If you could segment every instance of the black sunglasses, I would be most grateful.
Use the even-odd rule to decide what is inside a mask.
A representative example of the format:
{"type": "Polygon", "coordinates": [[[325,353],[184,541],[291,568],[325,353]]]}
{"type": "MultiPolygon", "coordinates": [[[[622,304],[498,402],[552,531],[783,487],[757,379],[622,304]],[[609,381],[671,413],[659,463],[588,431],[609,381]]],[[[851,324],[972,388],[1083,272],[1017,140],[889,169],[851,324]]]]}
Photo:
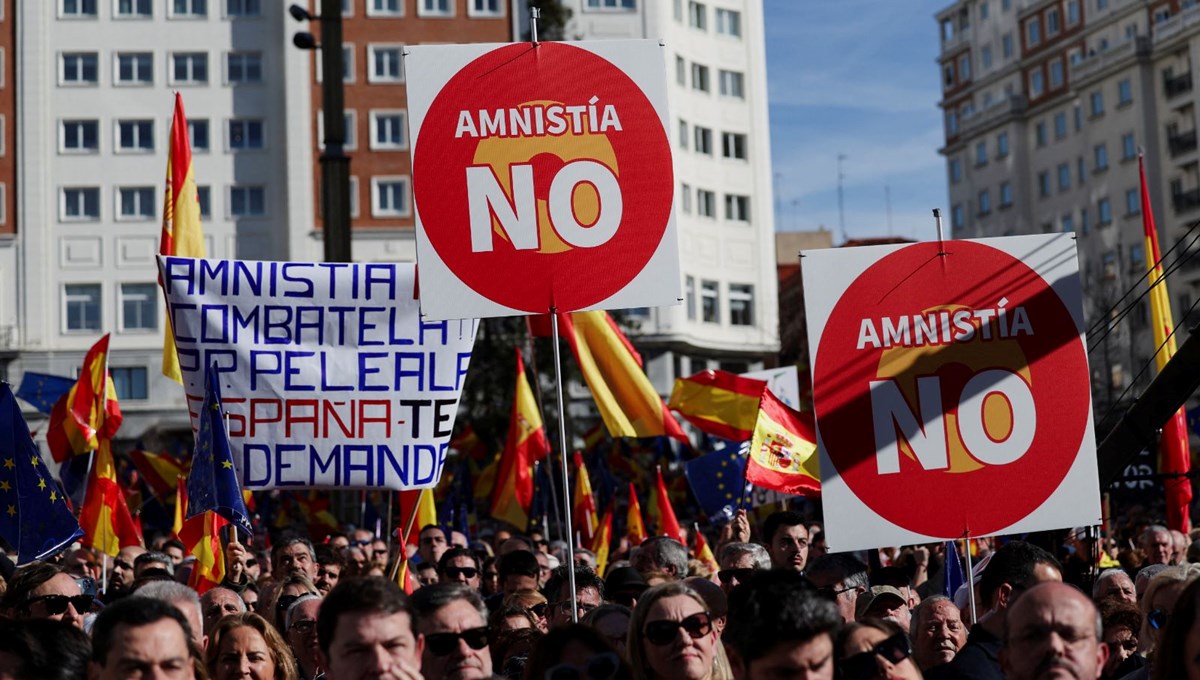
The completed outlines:
{"type": "Polygon", "coordinates": [[[830,601],[836,601],[837,597],[841,594],[855,589],[854,586],[849,586],[841,588],[836,588],[832,586],[826,586],[817,589],[816,591],[818,595],[830,601]]]}
{"type": "Polygon", "coordinates": [[[911,650],[906,636],[902,633],[897,633],[876,645],[870,650],[853,655],[842,660],[841,665],[845,677],[849,680],[868,680],[877,674],[878,668],[876,657],[881,657],[894,665],[911,656],[911,650]]]}
{"type": "Polygon", "coordinates": [[[472,650],[480,650],[488,645],[488,629],[484,627],[478,627],[464,630],[458,633],[436,633],[425,636],[425,642],[429,650],[436,656],[446,656],[452,653],[457,647],[459,640],[463,640],[472,650]]]}
{"type": "Polygon", "coordinates": [[[69,596],[58,594],[52,594],[32,597],[26,601],[26,606],[31,605],[41,601],[48,615],[59,615],[65,613],[70,605],[74,607],[77,613],[82,614],[90,611],[94,600],[93,596],[84,594],[73,596],[69,596]]]}
{"type": "Polygon", "coordinates": [[[545,617],[548,607],[548,603],[538,603],[527,608],[526,611],[531,613],[540,618],[545,617]]]}
{"type": "Polygon", "coordinates": [[[248,567],[253,567],[257,566],[258,563],[256,559],[252,558],[251,558],[247,560],[246,559],[245,565],[248,567]]]}
{"type": "Polygon", "coordinates": [[[740,583],[744,583],[753,575],[755,570],[752,568],[740,568],[736,569],[726,569],[718,571],[718,578],[723,585],[731,585],[734,580],[740,583]]]}
{"type": "Polygon", "coordinates": [[[1167,609],[1157,608],[1148,613],[1147,619],[1153,629],[1158,630],[1165,628],[1170,618],[1170,613],[1167,609]]]}
{"type": "Polygon", "coordinates": [[[300,596],[296,595],[286,595],[281,597],[277,601],[276,608],[278,612],[286,612],[287,609],[298,600],[300,596]]]}
{"type": "Polygon", "coordinates": [[[647,641],[657,646],[663,646],[669,644],[677,638],[677,631],[681,628],[693,639],[698,639],[707,635],[712,631],[711,615],[707,612],[700,612],[687,617],[680,621],[664,620],[655,621],[647,624],[644,630],[644,635],[647,641]]]}
{"type": "Polygon", "coordinates": [[[457,567],[449,566],[444,569],[446,575],[452,578],[457,578],[460,576],[464,576],[468,579],[474,579],[479,573],[477,569],[472,567],[457,567]]]}

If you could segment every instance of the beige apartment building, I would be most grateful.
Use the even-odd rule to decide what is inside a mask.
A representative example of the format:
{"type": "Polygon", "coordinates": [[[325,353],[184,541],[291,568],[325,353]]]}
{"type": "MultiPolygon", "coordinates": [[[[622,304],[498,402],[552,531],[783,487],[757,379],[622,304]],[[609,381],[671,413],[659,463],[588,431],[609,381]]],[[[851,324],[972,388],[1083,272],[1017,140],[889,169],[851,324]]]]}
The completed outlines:
{"type": "Polygon", "coordinates": [[[947,171],[950,198],[949,225],[954,238],[974,238],[1059,231],[1076,233],[1088,326],[1113,318],[1115,329],[1088,337],[1096,413],[1103,415],[1114,401],[1137,395],[1155,372],[1143,369],[1154,350],[1146,301],[1133,302],[1145,289],[1144,245],[1137,158],[1139,149],[1144,150],[1152,204],[1163,254],[1182,240],[1164,264],[1186,255],[1168,281],[1176,322],[1180,321],[1200,295],[1200,258],[1185,258],[1200,253],[1191,225],[1200,219],[1200,154],[1197,149],[1196,102],[1192,65],[1200,46],[1200,5],[1194,0],[959,0],[937,14],[941,42],[940,63],[947,171]],[[1123,318],[1114,310],[1131,307],[1123,318]]]}

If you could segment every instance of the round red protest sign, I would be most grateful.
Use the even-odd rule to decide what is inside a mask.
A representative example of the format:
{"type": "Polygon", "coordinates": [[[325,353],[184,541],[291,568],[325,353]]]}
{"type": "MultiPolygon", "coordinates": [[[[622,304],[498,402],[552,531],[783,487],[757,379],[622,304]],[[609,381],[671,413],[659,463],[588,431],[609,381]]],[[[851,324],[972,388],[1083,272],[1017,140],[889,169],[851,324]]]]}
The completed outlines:
{"type": "Polygon", "coordinates": [[[585,49],[561,43],[507,45],[482,55],[457,72],[435,97],[420,127],[413,158],[414,193],[422,225],[431,246],[456,277],[478,294],[498,304],[523,311],[574,310],[593,306],[621,290],[644,269],[661,242],[671,215],[674,185],[670,147],[660,115],[635,82],[610,62],[585,49]]]}
{"type": "Polygon", "coordinates": [[[1088,421],[1090,399],[1085,348],[1069,311],[1043,278],[1018,259],[983,243],[958,241],[945,244],[946,256],[939,256],[939,243],[914,244],[885,256],[858,276],[836,303],[820,338],[814,372],[814,404],[821,437],[835,468],[853,494],[884,520],[922,535],[947,538],[997,532],[1028,516],[1058,489],[1078,455],[1088,421]]]}

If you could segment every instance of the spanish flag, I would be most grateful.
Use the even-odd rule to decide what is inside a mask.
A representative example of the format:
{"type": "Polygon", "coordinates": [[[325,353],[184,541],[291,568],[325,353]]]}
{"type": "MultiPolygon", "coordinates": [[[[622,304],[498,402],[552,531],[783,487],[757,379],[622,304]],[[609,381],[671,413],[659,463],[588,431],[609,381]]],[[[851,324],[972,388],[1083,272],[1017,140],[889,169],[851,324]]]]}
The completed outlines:
{"type": "Polygon", "coordinates": [[[85,356],[80,373],[73,387],[56,402],[51,412],[49,426],[47,430],[47,442],[55,461],[61,463],[71,456],[92,451],[98,448],[100,439],[112,439],[123,421],[115,389],[108,371],[109,334],[105,335],[91,347],[85,356]]]}
{"type": "MultiPolygon", "coordinates": [[[[1143,158],[1139,153],[1139,172],[1141,188],[1141,204],[1145,243],[1144,248],[1153,334],[1156,351],[1155,359],[1157,368],[1160,373],[1176,351],[1177,345],[1174,334],[1174,325],[1148,188],[1145,177],[1143,158]]],[[[1162,428],[1159,472],[1167,476],[1164,482],[1166,497],[1168,527],[1186,534],[1191,530],[1189,508],[1193,496],[1190,478],[1186,476],[1190,469],[1190,454],[1185,406],[1181,406],[1162,428]]]]}
{"type": "Polygon", "coordinates": [[[595,573],[603,577],[608,563],[612,533],[612,508],[610,504],[590,544],[589,549],[596,555],[597,563],[595,573]]]}
{"type": "Polygon", "coordinates": [[[110,441],[102,438],[96,451],[80,513],[80,525],[84,532],[84,543],[110,556],[116,556],[122,547],[142,545],[142,538],[132,518],[123,493],[117,479],[110,441]]]}
{"type": "Polygon", "coordinates": [[[796,412],[768,391],[764,392],[748,456],[746,475],[747,481],[761,487],[789,494],[812,495],[820,493],[820,475],[815,432],[811,414],[796,412]]]}
{"type": "Polygon", "coordinates": [[[629,501],[627,519],[627,534],[633,544],[638,545],[647,538],[647,534],[644,521],[642,515],[638,498],[634,484],[630,481],[629,486],[629,501]]]}
{"type": "Polygon", "coordinates": [[[507,441],[501,456],[491,500],[491,517],[507,522],[520,531],[524,531],[527,527],[534,492],[532,475],[534,463],[547,456],[550,449],[545,433],[542,419],[526,375],[522,357],[518,349],[517,354],[517,377],[507,441]]]}
{"type": "Polygon", "coordinates": [[[136,449],[130,452],[130,457],[141,478],[156,498],[163,501],[170,497],[175,490],[177,481],[184,472],[185,462],[167,453],[157,453],[136,449]]]}
{"type": "Polygon", "coordinates": [[[611,437],[650,437],[666,435],[686,444],[688,438],[644,373],[641,358],[625,335],[604,310],[559,314],[561,325],[611,437]]]}
{"type": "Polygon", "coordinates": [[[651,510],[657,522],[656,530],[658,535],[666,536],[678,540],[686,546],[682,529],[679,524],[673,509],[662,473],[661,467],[656,467],[656,485],[651,505],[651,510]]]}
{"type": "Polygon", "coordinates": [[[595,536],[598,523],[597,511],[589,474],[581,453],[577,451],[573,453],[576,470],[576,477],[573,500],[573,522],[574,528],[581,536],[583,541],[590,543],[595,536]]]}
{"type": "Polygon", "coordinates": [[[225,557],[220,535],[221,530],[231,523],[210,509],[185,521],[178,537],[195,560],[188,585],[201,594],[220,584],[225,579],[225,557]]]}
{"type": "Polygon", "coordinates": [[[766,381],[742,377],[732,373],[709,369],[686,378],[676,380],[668,405],[700,430],[714,436],[733,441],[744,441],[751,438],[757,417],[761,397],[766,388],[766,381]]]}
{"type": "Polygon", "coordinates": [[[180,539],[180,535],[183,528],[187,505],[186,476],[180,475],[176,481],[176,489],[174,513],[174,517],[172,529],[172,534],[175,538],[180,539]]]}
{"type": "Polygon", "coordinates": [[[434,501],[434,490],[431,488],[404,490],[399,492],[399,509],[401,521],[405,522],[405,527],[411,526],[406,536],[401,537],[407,545],[418,545],[420,531],[423,527],[438,524],[436,508],[434,501]],[[410,516],[414,519],[409,522],[410,516]],[[415,512],[415,517],[411,514],[415,512]]]}
{"type": "Polygon", "coordinates": [[[697,524],[693,524],[694,543],[693,544],[693,554],[695,558],[701,562],[715,574],[719,569],[718,563],[703,533],[697,524]]]}
{"type": "MultiPolygon", "coordinates": [[[[176,92],[173,117],[170,134],[160,254],[200,258],[207,257],[201,220],[199,199],[195,181],[187,122],[180,94],[176,92]]],[[[182,379],[172,331],[169,314],[165,331],[162,370],[164,375],[182,384],[182,379]]]]}

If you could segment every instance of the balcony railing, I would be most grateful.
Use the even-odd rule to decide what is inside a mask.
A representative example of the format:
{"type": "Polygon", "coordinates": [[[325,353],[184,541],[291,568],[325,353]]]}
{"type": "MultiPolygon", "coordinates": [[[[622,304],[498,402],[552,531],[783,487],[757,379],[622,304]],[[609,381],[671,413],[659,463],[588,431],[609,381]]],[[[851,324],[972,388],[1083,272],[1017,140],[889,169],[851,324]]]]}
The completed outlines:
{"type": "Polygon", "coordinates": [[[1195,129],[1187,132],[1172,134],[1168,136],[1168,146],[1170,154],[1173,157],[1196,150],[1197,146],[1197,133],[1195,129]]]}
{"type": "Polygon", "coordinates": [[[1183,213],[1200,208],[1200,189],[1194,189],[1189,191],[1173,194],[1172,199],[1173,205],[1176,213],[1183,213]]]}
{"type": "Polygon", "coordinates": [[[1193,86],[1191,71],[1183,74],[1164,79],[1164,87],[1165,93],[1168,98],[1173,98],[1177,96],[1191,91],[1193,86]]]}
{"type": "Polygon", "coordinates": [[[1152,48],[1150,40],[1142,35],[1112,46],[1101,52],[1089,53],[1087,57],[1069,66],[1070,83],[1078,83],[1089,78],[1100,74],[1131,58],[1148,57],[1152,48]]]}
{"type": "Polygon", "coordinates": [[[1154,42],[1158,44],[1183,34],[1188,29],[1200,21],[1200,4],[1184,10],[1153,27],[1154,42]]]}

